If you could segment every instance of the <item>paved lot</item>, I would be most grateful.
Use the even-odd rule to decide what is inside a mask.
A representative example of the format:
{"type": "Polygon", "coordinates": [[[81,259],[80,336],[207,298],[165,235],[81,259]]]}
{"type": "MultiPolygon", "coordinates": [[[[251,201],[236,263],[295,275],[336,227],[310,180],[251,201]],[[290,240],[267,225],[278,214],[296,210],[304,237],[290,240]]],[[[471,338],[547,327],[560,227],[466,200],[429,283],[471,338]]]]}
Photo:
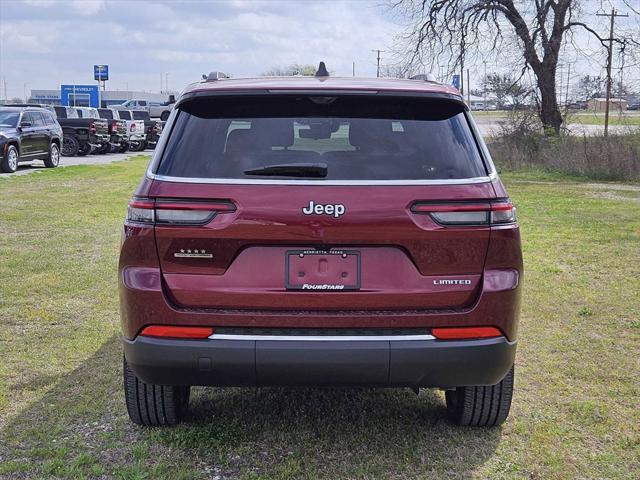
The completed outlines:
{"type": "MultiPolygon", "coordinates": [[[[106,164],[126,159],[133,156],[144,154],[152,154],[151,149],[144,152],[133,152],[97,155],[93,155],[70,157],[61,156],[60,164],[58,168],[63,167],[77,165],[85,165],[106,164]]],[[[7,174],[0,172],[0,178],[9,178],[9,177],[29,174],[43,170],[47,170],[42,161],[35,160],[30,162],[20,163],[17,172],[11,174],[7,174]]]]}

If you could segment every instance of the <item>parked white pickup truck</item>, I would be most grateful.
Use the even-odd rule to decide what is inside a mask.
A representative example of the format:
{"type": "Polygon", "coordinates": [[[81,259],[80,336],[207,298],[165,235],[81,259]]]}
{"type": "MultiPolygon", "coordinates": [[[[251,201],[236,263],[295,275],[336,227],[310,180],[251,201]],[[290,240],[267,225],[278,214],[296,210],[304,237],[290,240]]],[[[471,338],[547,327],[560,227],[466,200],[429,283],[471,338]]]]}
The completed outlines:
{"type": "Polygon", "coordinates": [[[127,142],[130,151],[141,151],[145,149],[146,140],[145,123],[143,120],[134,120],[133,117],[132,112],[128,110],[117,110],[112,108],[114,119],[123,120],[127,122],[127,142]]]}
{"type": "Polygon", "coordinates": [[[135,99],[129,100],[119,105],[111,105],[110,108],[115,110],[146,111],[148,112],[151,118],[159,118],[163,121],[167,121],[175,102],[175,97],[171,94],[167,103],[148,101],[149,100],[135,99]]]}

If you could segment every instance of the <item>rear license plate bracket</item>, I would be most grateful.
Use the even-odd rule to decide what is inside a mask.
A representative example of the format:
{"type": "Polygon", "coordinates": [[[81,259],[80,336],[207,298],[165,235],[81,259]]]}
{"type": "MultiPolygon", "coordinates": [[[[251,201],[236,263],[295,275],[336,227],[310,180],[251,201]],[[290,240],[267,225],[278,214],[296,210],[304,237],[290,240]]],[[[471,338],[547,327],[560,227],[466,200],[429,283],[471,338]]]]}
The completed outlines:
{"type": "Polygon", "coordinates": [[[285,285],[287,290],[312,291],[323,291],[330,292],[359,290],[361,286],[361,256],[359,251],[355,250],[288,250],[285,254],[285,285]]]}

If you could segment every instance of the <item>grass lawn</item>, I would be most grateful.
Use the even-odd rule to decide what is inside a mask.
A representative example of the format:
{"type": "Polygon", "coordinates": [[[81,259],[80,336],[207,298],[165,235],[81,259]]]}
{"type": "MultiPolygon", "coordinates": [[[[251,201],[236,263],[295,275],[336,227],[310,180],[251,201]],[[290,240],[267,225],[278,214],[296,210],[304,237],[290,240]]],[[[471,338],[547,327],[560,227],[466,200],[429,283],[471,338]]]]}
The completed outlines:
{"type": "MultiPolygon", "coordinates": [[[[597,125],[604,125],[605,121],[605,114],[602,112],[587,112],[575,113],[569,114],[565,123],[572,124],[597,125]]],[[[626,113],[621,114],[616,110],[610,111],[609,123],[610,125],[631,126],[640,126],[640,115],[636,114],[626,113]]]]}
{"type": "Polygon", "coordinates": [[[530,173],[502,175],[516,204],[522,227],[526,270],[525,289],[517,358],[515,396],[511,416],[502,428],[488,430],[457,428],[445,421],[442,393],[423,390],[417,398],[410,390],[248,389],[194,389],[190,417],[177,429],[142,429],[128,423],[122,394],[116,269],[120,228],[127,200],[141,176],[147,160],[143,157],[111,165],[68,167],[0,181],[0,478],[65,478],[180,479],[203,478],[281,479],[288,478],[540,478],[640,478],[640,186],[626,184],[590,184],[569,178],[530,173]]]}
{"type": "MultiPolygon", "coordinates": [[[[605,117],[604,112],[582,111],[570,111],[565,118],[565,124],[570,125],[574,124],[603,126],[605,117]]],[[[633,127],[640,126],[640,114],[637,112],[625,112],[621,115],[618,110],[610,110],[609,124],[612,126],[626,126],[633,127]]],[[[502,122],[507,121],[511,112],[505,111],[472,111],[472,115],[478,119],[491,120],[498,122],[502,122]]]]}

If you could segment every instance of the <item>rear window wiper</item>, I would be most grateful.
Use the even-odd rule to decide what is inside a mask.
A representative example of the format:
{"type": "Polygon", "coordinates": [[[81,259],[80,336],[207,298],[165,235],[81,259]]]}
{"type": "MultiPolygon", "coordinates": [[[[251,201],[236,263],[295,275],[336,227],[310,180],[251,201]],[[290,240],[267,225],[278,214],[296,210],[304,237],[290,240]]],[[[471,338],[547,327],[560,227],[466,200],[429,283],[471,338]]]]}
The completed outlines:
{"type": "Polygon", "coordinates": [[[328,168],[326,163],[292,163],[288,164],[280,164],[268,165],[257,168],[245,170],[243,174],[247,175],[278,176],[307,177],[312,177],[323,178],[327,176],[328,168]]]}

